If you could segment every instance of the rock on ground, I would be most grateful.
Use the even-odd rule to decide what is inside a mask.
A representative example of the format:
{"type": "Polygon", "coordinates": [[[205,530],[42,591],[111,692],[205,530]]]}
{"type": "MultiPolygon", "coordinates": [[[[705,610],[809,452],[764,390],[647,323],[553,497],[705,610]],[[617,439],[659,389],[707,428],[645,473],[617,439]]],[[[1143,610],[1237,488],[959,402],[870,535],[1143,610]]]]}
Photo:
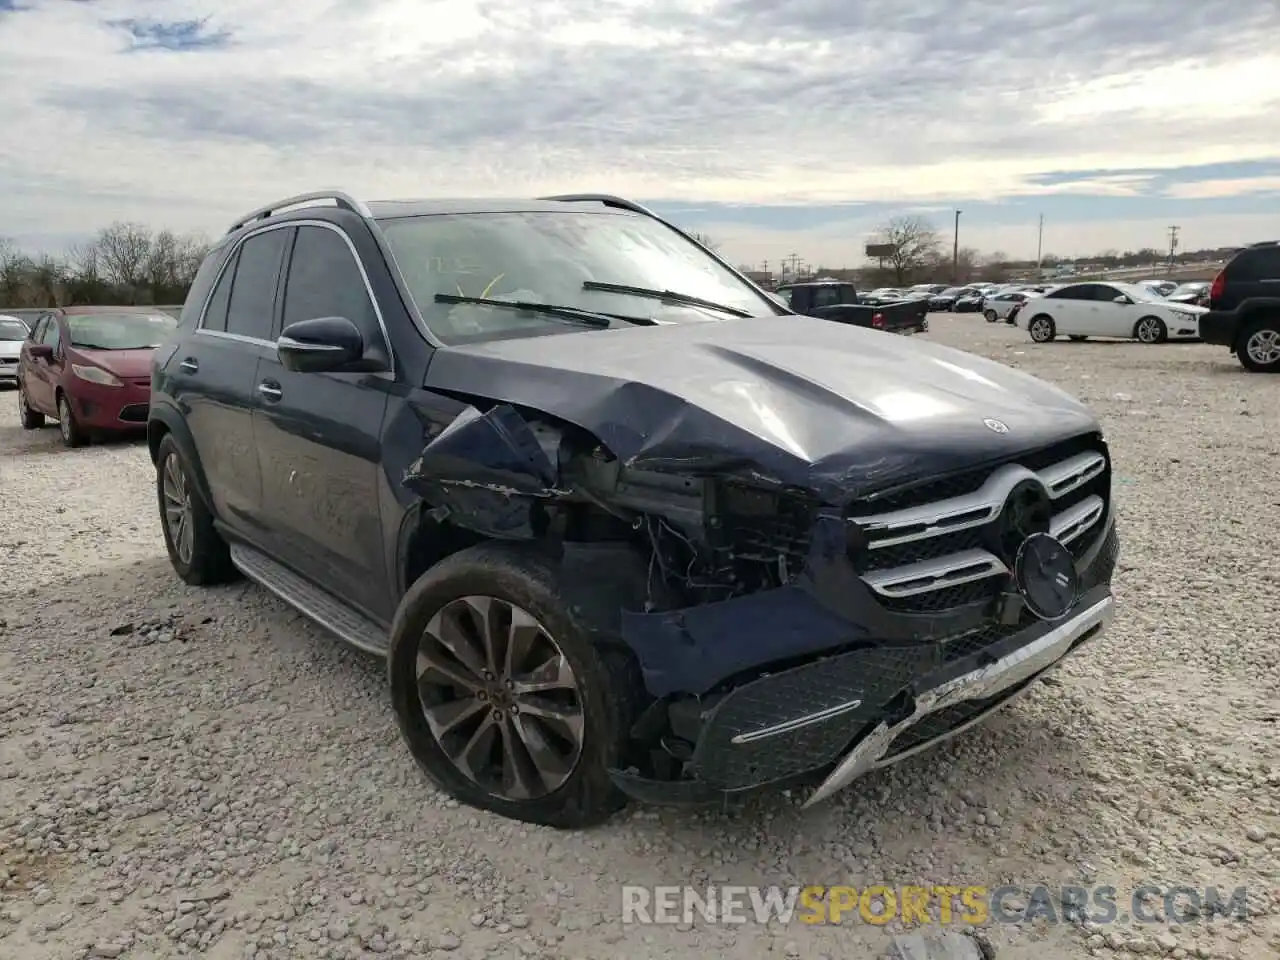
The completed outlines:
{"type": "Polygon", "coordinates": [[[447,958],[863,957],[888,954],[901,923],[622,926],[621,884],[1013,884],[1005,910],[1037,904],[1040,920],[983,927],[984,950],[1005,960],[1151,956],[1257,959],[1280,951],[1280,645],[1274,612],[1280,608],[1280,411],[1274,378],[1245,374],[1225,351],[1201,345],[1031,344],[1022,332],[966,316],[934,316],[928,340],[962,347],[1046,378],[1087,399],[1103,418],[1114,451],[1124,542],[1116,589],[1122,607],[1112,630],[1020,703],[949,744],[864,780],[827,805],[801,813],[794,796],[772,794],[735,810],[695,813],[632,807],[604,828],[570,835],[519,825],[457,805],[425,783],[399,741],[380,669],[250,584],[199,591],[172,575],[160,540],[152,475],[144,444],[115,443],[64,451],[54,430],[21,431],[12,390],[0,396],[0,957],[42,960],[88,957],[447,958]],[[1070,912],[1035,889],[1100,883],[1116,888],[1120,915],[1131,913],[1133,892],[1148,882],[1249,891],[1247,923],[1165,916],[1161,898],[1137,899],[1148,923],[1049,922],[1070,912]]]}

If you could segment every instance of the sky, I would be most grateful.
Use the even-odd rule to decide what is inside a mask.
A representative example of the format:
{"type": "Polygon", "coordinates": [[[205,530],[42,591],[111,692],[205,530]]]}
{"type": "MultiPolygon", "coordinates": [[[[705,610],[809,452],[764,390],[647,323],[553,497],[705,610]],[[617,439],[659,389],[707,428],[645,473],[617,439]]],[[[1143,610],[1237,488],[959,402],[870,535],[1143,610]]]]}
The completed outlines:
{"type": "Polygon", "coordinates": [[[830,266],[857,266],[880,224],[899,214],[925,217],[950,246],[958,208],[960,245],[1034,258],[1043,215],[1043,252],[1063,256],[1167,245],[1169,225],[1179,225],[1182,249],[1280,239],[1280,4],[1273,0],[1214,3],[1159,0],[505,0],[321,0],[276,4],[238,0],[0,0],[0,233],[27,249],[62,250],[115,219],[218,235],[242,212],[314,188],[341,188],[364,199],[535,196],[561,192],[608,192],[636,199],[711,237],[734,262],[757,265],[790,256],[830,266]]]}

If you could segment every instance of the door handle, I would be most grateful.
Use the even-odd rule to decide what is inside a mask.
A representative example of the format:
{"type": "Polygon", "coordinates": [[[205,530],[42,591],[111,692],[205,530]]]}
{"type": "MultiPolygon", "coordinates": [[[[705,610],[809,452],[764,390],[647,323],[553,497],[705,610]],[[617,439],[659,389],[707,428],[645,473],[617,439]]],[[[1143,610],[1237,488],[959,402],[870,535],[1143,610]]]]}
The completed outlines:
{"type": "Polygon", "coordinates": [[[282,399],[282,389],[276,384],[270,381],[264,381],[258,385],[257,390],[266,400],[273,402],[282,399]]]}
{"type": "Polygon", "coordinates": [[[197,361],[193,358],[188,357],[183,359],[179,364],[179,368],[184,372],[192,374],[198,372],[199,366],[197,361]]]}

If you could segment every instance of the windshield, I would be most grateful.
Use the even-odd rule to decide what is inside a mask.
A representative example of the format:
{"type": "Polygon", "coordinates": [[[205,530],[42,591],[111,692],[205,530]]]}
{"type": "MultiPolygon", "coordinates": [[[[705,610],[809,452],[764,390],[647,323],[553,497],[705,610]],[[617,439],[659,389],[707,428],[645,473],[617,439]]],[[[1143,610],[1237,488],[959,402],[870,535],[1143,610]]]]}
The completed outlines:
{"type": "Polygon", "coordinates": [[[16,318],[0,317],[0,341],[18,341],[25,340],[28,335],[28,330],[24,323],[16,318]]]}
{"type": "MultiPolygon", "coordinates": [[[[437,214],[382,220],[381,227],[418,310],[431,331],[447,344],[581,330],[543,314],[471,303],[440,303],[435,297],[445,295],[548,304],[667,323],[728,322],[735,316],[713,308],[600,287],[613,285],[693,297],[755,316],[779,316],[783,307],[757,293],[690,241],[656,220],[624,212],[589,212],[567,208],[561,211],[437,214]]],[[[621,319],[612,326],[628,326],[621,319]]]]}
{"type": "Polygon", "coordinates": [[[71,345],[88,349],[119,350],[152,348],[158,346],[177,328],[178,322],[176,318],[163,314],[148,314],[104,313],[70,315],[66,319],[70,334],[71,345]]]}

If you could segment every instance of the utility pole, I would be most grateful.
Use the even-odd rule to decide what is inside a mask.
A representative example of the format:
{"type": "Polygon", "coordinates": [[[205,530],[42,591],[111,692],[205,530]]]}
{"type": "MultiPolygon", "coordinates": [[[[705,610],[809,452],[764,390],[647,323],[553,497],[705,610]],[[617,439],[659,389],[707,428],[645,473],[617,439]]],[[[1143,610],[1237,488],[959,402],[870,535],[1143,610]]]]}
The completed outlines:
{"type": "Polygon", "coordinates": [[[1039,222],[1036,266],[1037,264],[1037,279],[1043,279],[1042,258],[1044,221],[1044,214],[1039,215],[1039,222]]]}
{"type": "Polygon", "coordinates": [[[960,216],[962,211],[958,209],[955,212],[955,218],[953,248],[953,263],[952,280],[953,286],[959,282],[958,273],[958,233],[960,216]]]}
{"type": "Polygon", "coordinates": [[[1169,227],[1170,244],[1169,249],[1169,261],[1168,268],[1170,273],[1173,272],[1178,241],[1178,234],[1181,226],[1173,225],[1169,227]]]}

